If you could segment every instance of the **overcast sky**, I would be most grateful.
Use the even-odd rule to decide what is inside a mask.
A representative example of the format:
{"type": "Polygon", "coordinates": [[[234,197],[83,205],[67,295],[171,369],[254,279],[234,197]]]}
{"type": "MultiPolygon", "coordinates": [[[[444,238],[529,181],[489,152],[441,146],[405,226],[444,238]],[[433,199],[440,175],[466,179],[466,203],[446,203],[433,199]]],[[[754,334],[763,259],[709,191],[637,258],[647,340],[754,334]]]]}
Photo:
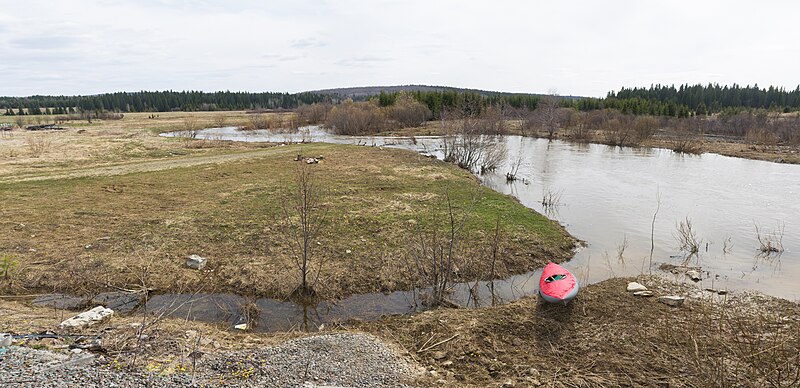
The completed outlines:
{"type": "Polygon", "coordinates": [[[407,84],[441,85],[503,91],[541,93],[556,89],[562,95],[601,96],[622,86],[648,86],[652,84],[706,83],[776,85],[794,89],[800,81],[800,2],[790,1],[480,1],[328,1],[184,0],[0,1],[0,95],[65,94],[92,94],[117,91],[166,90],[300,91],[338,87],[407,84]]]}

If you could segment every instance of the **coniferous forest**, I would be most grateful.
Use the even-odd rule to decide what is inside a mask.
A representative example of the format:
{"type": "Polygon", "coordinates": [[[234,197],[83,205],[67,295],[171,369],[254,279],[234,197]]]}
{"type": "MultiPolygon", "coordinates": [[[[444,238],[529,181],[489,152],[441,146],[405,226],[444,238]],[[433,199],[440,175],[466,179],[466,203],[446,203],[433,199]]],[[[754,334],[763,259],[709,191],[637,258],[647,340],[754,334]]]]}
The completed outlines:
{"type": "MultiPolygon", "coordinates": [[[[66,114],[84,112],[140,112],[293,109],[303,105],[324,102],[337,102],[348,98],[334,93],[306,92],[293,94],[268,92],[258,93],[239,92],[161,91],[143,91],[139,92],[122,92],[85,96],[52,96],[0,97],[0,114],[16,115],[66,114]]],[[[724,112],[735,113],[747,110],[762,109],[780,112],[791,112],[800,110],[800,86],[792,90],[771,86],[767,87],[711,84],[705,85],[687,85],[678,86],[651,85],[647,88],[622,88],[618,91],[612,91],[604,98],[590,98],[570,97],[561,99],[561,105],[583,111],[603,109],[614,109],[626,114],[683,117],[724,112]]],[[[469,91],[448,88],[440,91],[422,90],[409,91],[413,98],[426,105],[435,118],[450,108],[458,107],[476,110],[489,105],[504,105],[519,109],[534,110],[544,95],[469,91]]],[[[385,92],[376,90],[375,95],[355,97],[362,100],[375,99],[381,107],[392,105],[400,92],[385,92]]]]}

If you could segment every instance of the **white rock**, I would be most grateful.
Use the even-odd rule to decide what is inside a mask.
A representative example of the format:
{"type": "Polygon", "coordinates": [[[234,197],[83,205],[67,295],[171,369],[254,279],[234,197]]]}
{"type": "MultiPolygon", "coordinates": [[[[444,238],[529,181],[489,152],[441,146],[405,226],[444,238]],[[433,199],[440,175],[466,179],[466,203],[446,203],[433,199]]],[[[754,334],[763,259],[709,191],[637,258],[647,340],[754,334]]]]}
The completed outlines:
{"type": "Polygon", "coordinates": [[[13,337],[10,335],[12,334],[4,333],[0,333],[0,348],[5,348],[10,347],[13,341],[13,337]]]}
{"type": "Polygon", "coordinates": [[[646,291],[649,289],[643,285],[637,282],[629,282],[627,286],[627,291],[630,292],[646,291]]]}
{"type": "Polygon", "coordinates": [[[102,306],[97,306],[97,307],[79,314],[62,322],[59,326],[60,329],[78,329],[90,326],[101,322],[109,318],[113,315],[114,311],[102,306]]]}
{"type": "Polygon", "coordinates": [[[240,330],[244,330],[243,331],[248,329],[248,325],[245,323],[241,324],[238,324],[234,326],[234,329],[240,330]]]}
{"type": "Polygon", "coordinates": [[[641,291],[637,291],[632,294],[635,296],[646,297],[650,297],[654,295],[654,294],[652,291],[648,290],[645,290],[641,291]]]}
{"type": "Polygon", "coordinates": [[[658,301],[665,304],[676,307],[681,306],[684,302],[685,298],[680,296],[676,296],[672,295],[673,296],[663,296],[658,298],[658,301]]]}
{"type": "Polygon", "coordinates": [[[193,269],[200,270],[204,268],[208,259],[201,257],[197,255],[191,255],[187,258],[186,262],[186,266],[193,269]]]}
{"type": "Polygon", "coordinates": [[[701,280],[702,278],[700,272],[699,272],[695,270],[690,270],[686,272],[686,276],[687,276],[692,280],[695,282],[697,282],[701,280]]]}

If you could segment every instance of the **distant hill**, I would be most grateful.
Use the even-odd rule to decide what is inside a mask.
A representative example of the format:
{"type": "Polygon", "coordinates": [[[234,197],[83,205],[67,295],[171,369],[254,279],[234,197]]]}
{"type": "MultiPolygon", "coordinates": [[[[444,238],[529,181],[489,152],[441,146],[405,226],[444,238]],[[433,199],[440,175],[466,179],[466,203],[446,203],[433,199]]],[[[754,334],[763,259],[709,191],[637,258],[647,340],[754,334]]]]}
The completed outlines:
{"type": "MultiPolygon", "coordinates": [[[[403,91],[437,92],[450,91],[461,93],[469,92],[479,94],[483,96],[506,95],[521,95],[542,96],[545,94],[527,93],[517,93],[493,91],[442,86],[418,85],[397,85],[393,86],[377,86],[355,87],[337,88],[308,91],[308,93],[327,95],[337,95],[343,97],[350,97],[356,99],[380,94],[382,92],[391,93],[403,91]]],[[[565,98],[583,98],[576,96],[561,96],[565,98]]]]}

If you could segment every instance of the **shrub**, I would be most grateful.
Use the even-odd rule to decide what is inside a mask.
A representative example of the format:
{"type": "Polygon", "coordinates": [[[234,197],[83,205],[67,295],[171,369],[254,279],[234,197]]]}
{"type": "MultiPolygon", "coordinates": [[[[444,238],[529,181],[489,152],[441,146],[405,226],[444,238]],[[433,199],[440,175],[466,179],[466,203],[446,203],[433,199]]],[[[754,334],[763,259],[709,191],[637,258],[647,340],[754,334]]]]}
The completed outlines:
{"type": "Polygon", "coordinates": [[[394,120],[403,127],[419,127],[426,121],[430,119],[432,115],[430,109],[424,104],[416,100],[411,96],[405,93],[401,93],[396,99],[394,104],[388,108],[388,114],[390,118],[394,120]]]}
{"type": "Polygon", "coordinates": [[[332,108],[327,117],[326,122],[326,126],[332,129],[334,133],[342,135],[364,135],[377,133],[384,129],[386,123],[386,119],[381,109],[373,102],[361,102],[357,103],[350,101],[346,102],[332,108]]]}

